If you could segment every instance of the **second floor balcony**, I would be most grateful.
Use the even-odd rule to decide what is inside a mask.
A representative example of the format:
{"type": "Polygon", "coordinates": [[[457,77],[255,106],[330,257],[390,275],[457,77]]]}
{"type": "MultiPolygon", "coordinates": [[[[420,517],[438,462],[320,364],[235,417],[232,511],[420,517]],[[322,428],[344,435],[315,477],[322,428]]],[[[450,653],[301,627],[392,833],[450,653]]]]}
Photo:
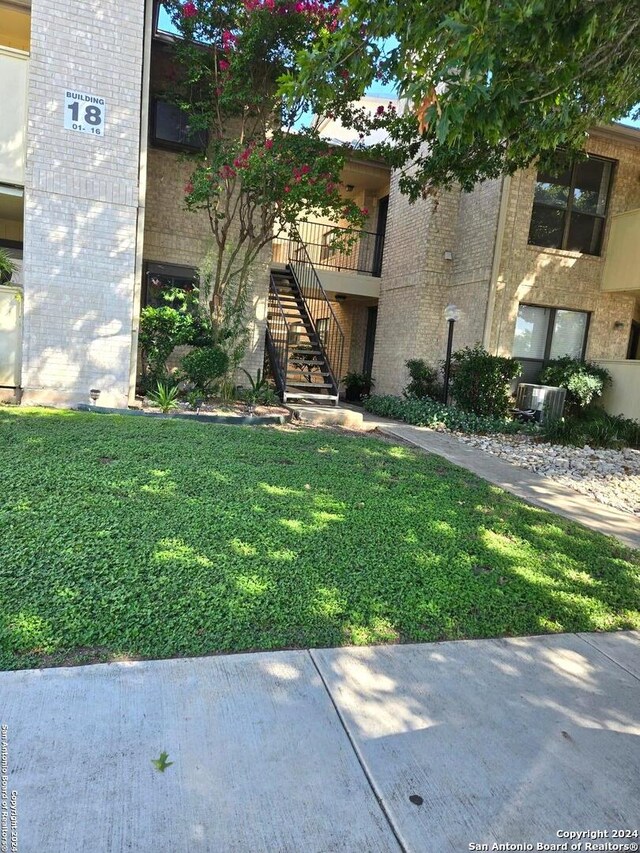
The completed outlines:
{"type": "MultiPolygon", "coordinates": [[[[297,223],[297,229],[325,290],[332,293],[340,292],[366,297],[378,298],[385,234],[348,228],[337,225],[303,220],[297,223]]],[[[272,241],[272,264],[285,266],[292,261],[298,260],[299,244],[285,231],[272,241]]]]}

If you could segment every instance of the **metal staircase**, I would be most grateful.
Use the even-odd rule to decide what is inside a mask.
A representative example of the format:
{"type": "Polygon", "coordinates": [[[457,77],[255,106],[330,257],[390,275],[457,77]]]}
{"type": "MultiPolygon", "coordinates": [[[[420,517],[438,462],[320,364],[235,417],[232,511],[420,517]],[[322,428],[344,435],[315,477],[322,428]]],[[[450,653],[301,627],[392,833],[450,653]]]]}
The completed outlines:
{"type": "Polygon", "coordinates": [[[293,243],[290,261],[285,269],[272,269],[270,279],[266,340],[268,357],[278,390],[284,402],[294,399],[337,404],[344,346],[344,335],[307,252],[305,244],[298,236],[293,243]]]}

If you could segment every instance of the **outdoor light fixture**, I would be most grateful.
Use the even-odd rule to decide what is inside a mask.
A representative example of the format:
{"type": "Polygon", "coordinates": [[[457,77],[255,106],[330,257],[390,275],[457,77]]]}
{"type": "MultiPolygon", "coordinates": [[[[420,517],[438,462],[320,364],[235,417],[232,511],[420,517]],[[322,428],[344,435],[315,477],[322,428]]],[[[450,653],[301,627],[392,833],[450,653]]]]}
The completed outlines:
{"type": "Polygon", "coordinates": [[[445,319],[449,322],[453,322],[457,321],[460,317],[460,312],[456,305],[450,302],[445,309],[445,319]]]}
{"type": "Polygon", "coordinates": [[[99,397],[101,392],[100,389],[90,389],[90,400],[94,405],[97,401],[99,397]]]}
{"type": "Polygon", "coordinates": [[[355,188],[354,185],[350,184],[346,184],[346,189],[348,192],[352,192],[354,189],[355,188]]]}
{"type": "Polygon", "coordinates": [[[448,324],[448,330],[447,349],[444,374],[444,380],[443,403],[447,405],[449,387],[450,369],[454,328],[454,324],[460,317],[460,312],[455,304],[449,303],[444,310],[445,318],[448,324]]]}

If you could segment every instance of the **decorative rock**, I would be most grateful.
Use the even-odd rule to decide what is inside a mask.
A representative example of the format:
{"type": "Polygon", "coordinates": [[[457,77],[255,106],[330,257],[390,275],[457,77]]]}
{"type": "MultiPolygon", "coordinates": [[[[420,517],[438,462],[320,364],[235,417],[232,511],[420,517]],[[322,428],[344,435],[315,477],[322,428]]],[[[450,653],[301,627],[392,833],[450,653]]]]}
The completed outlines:
{"type": "Polygon", "coordinates": [[[640,518],[640,450],[629,448],[621,450],[596,450],[587,445],[582,448],[556,446],[536,441],[529,436],[514,436],[498,435],[486,436],[455,434],[458,439],[468,445],[560,482],[603,503],[634,514],[640,518]]]}

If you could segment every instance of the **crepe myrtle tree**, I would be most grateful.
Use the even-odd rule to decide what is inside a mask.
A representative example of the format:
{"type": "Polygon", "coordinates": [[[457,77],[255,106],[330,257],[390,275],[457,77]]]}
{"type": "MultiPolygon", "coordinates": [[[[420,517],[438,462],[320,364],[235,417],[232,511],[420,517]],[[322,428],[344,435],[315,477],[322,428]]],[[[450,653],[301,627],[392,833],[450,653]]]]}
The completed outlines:
{"type": "MultiPolygon", "coordinates": [[[[320,111],[331,107],[331,81],[339,72],[348,77],[354,100],[375,84],[393,82],[405,107],[388,128],[390,145],[381,146],[391,165],[402,170],[400,188],[414,199],[426,191],[458,184],[468,191],[479,181],[512,173],[537,161],[546,168],[553,167],[560,148],[566,158],[582,157],[588,132],[594,125],[640,114],[640,17],[637,3],[624,0],[523,0],[344,0],[335,32],[321,35],[299,58],[297,72],[288,71],[281,90],[289,98],[309,97],[320,111]]],[[[348,103],[337,112],[351,121],[348,103]]],[[[384,116],[376,117],[379,126],[386,126],[384,116]]]]}
{"type": "MultiPolygon", "coordinates": [[[[205,291],[213,335],[231,327],[240,335],[250,287],[251,269],[265,245],[296,222],[302,214],[344,221],[355,228],[361,228],[368,212],[340,194],[340,175],[347,155],[343,147],[333,147],[319,137],[316,122],[303,120],[310,115],[308,98],[295,96],[285,103],[278,91],[278,79],[297,70],[297,57],[320,36],[337,32],[340,3],[323,0],[206,0],[185,2],[164,2],[182,39],[176,39],[171,88],[174,101],[189,117],[190,132],[207,131],[207,150],[193,157],[193,172],[184,190],[187,209],[208,218],[214,249],[206,264],[205,291]]],[[[334,101],[346,104],[346,85],[335,89],[334,101]]]]}

